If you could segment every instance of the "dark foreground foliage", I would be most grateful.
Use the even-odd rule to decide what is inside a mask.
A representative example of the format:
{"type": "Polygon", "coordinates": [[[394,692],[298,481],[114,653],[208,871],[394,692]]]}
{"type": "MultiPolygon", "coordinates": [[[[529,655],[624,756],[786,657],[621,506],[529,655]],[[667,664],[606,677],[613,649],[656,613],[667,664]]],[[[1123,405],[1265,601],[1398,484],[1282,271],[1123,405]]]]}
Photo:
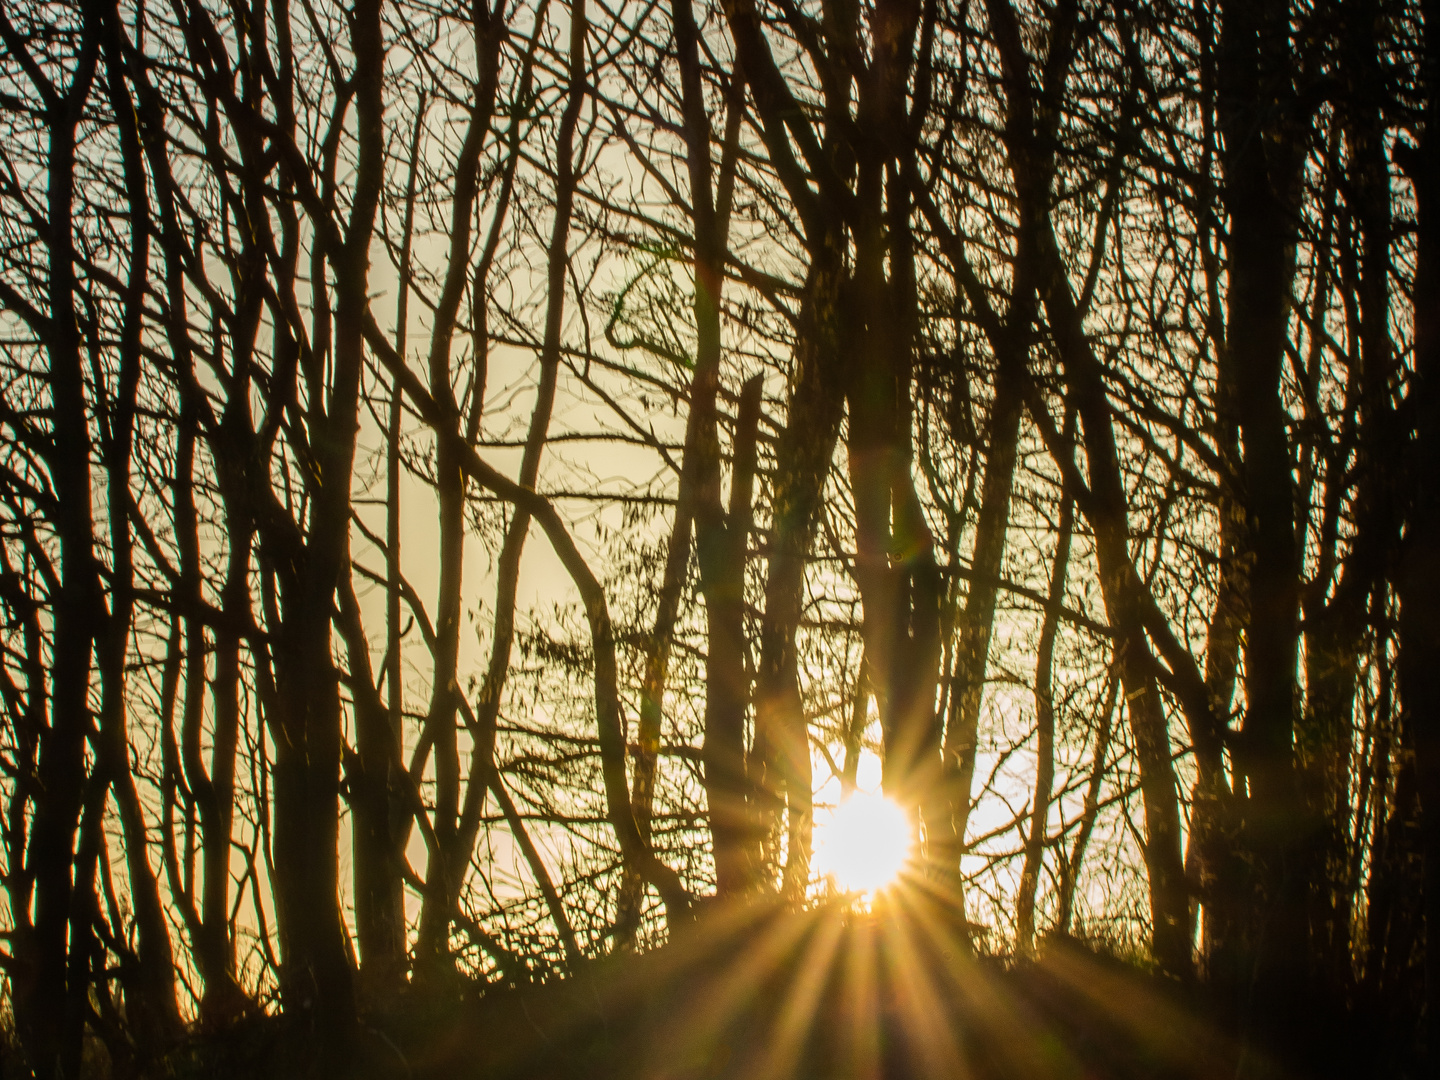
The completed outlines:
{"type": "MultiPolygon", "coordinates": [[[[970,958],[923,905],[913,900],[862,913],[833,907],[797,914],[766,907],[710,912],[665,949],[590,962],[571,977],[542,984],[413,988],[388,1015],[366,1017],[352,1050],[349,1075],[361,1080],[795,1080],[967,1077],[976,1080],[1071,1080],[1244,1077],[1289,1080],[1311,1078],[1429,1076],[1413,1013],[1381,1015],[1363,1005],[1328,1015],[1318,1001],[1289,1040],[1264,1051],[1221,1033],[1223,1005],[1089,941],[1049,939],[1032,960],[970,958]]],[[[317,1076],[315,1045],[301,1015],[253,1016],[223,1031],[197,1032],[161,1061],[116,1067],[99,1048],[88,1060],[89,1076],[224,1080],[317,1076]]],[[[4,1079],[21,1074],[8,1058],[4,1079]]]]}

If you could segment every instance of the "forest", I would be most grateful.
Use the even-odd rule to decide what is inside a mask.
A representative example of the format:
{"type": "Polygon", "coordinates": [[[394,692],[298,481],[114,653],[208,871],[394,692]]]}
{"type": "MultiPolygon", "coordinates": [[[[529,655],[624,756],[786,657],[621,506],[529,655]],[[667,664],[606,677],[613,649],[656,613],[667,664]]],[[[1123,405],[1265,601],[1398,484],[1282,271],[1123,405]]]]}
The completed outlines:
{"type": "Polygon", "coordinates": [[[1440,1058],[1440,0],[0,0],[0,1076],[45,1079],[193,1076],[450,1077],[1424,1076],[1440,1058]],[[866,824],[898,806],[900,876],[878,892],[850,887],[826,851],[859,806],[866,824]],[[1107,1044],[1141,1049],[1126,1068],[1085,1064],[1107,1044]],[[1082,999],[1093,1020],[1045,1027],[1082,999]]]}

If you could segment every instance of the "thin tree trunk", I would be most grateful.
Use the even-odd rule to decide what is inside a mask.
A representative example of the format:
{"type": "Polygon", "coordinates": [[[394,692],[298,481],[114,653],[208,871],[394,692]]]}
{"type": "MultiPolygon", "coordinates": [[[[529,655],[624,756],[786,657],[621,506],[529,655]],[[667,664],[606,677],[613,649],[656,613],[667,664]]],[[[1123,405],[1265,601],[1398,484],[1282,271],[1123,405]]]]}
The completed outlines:
{"type": "Polygon", "coordinates": [[[1104,783],[1120,682],[1118,665],[1112,665],[1107,681],[1104,703],[1098,719],[1093,762],[1083,801],[1081,814],[1072,848],[1063,864],[1058,890],[1055,933],[1062,937],[1070,933],[1073,919],[1075,893],[1083,863],[1098,815],[1101,789],[1104,783]]]}
{"type": "Polygon", "coordinates": [[[1075,493],[1094,530],[1101,591],[1120,651],[1120,674],[1140,769],[1146,828],[1144,855],[1148,871],[1152,918],[1152,950],[1163,971],[1188,980],[1193,967],[1189,935],[1189,892],[1183,865],[1179,806],[1167,723],[1155,679],[1155,663],[1146,635],[1147,595],[1130,559],[1128,512],[1109,405],[1098,360],[1094,356],[1047,226],[1042,241],[1050,268],[1042,292],[1064,364],[1067,391],[1082,425],[1090,484],[1083,497],[1075,493]]]}
{"type": "Polygon", "coordinates": [[[845,731],[845,752],[842,768],[841,782],[842,800],[853,794],[857,786],[857,776],[864,735],[868,722],[870,694],[868,664],[862,652],[861,660],[852,696],[851,715],[845,731]]]}
{"type": "Polygon", "coordinates": [[[125,661],[134,612],[133,545],[128,510],[134,445],[137,390],[141,372],[145,289],[149,275],[151,216],[140,135],[125,82],[124,39],[115,10],[105,12],[105,66],[110,100],[120,134],[130,219],[130,270],[120,340],[120,368],[116,398],[109,406],[109,436],[105,451],[108,506],[119,509],[109,515],[112,572],[110,613],[96,653],[102,688],[99,756],[115,798],[121,824],[131,904],[138,935],[134,975],[122,975],[127,1015],[141,1056],[162,1053],[182,1032],[175,988],[173,949],[155,874],[150,864],[148,828],[130,764],[125,661]]]}
{"type": "MultiPolygon", "coordinates": [[[[799,900],[808,881],[812,811],[809,735],[800,694],[796,637],[802,608],[805,574],[821,492],[829,474],[844,403],[845,356],[852,344],[842,331],[841,293],[846,274],[847,241],[841,208],[851,192],[836,168],[834,142],[820,140],[805,108],[792,96],[766,39],[763,20],[755,0],[724,0],[722,8],[758,118],[758,130],[803,231],[809,261],[800,295],[786,425],[777,442],[772,492],[765,603],[755,687],[755,733],[747,765],[754,807],[755,831],[761,845],[759,884],[772,888],[780,871],[780,852],[786,850],[782,887],[790,898],[799,900]],[[796,144],[805,160],[804,168],[794,154],[796,144]],[[819,181],[820,193],[810,187],[812,177],[819,181]]],[[[830,82],[832,88],[844,87],[844,102],[828,102],[849,117],[851,75],[830,82]]],[[[853,42],[854,25],[845,24],[853,42]]]]}
{"type": "MultiPolygon", "coordinates": [[[[979,511],[971,555],[972,577],[964,608],[956,620],[950,713],[946,728],[943,757],[950,810],[949,832],[940,836],[945,848],[942,859],[957,910],[964,911],[959,872],[967,832],[978,741],[978,726],[996,608],[997,591],[1005,548],[1017,454],[1020,418],[1025,408],[1021,383],[1024,360],[1021,356],[1001,356],[997,369],[979,511]]],[[[1024,327],[1012,327],[1013,336],[1029,334],[1028,317],[1024,327]]]]}
{"type": "Polygon", "coordinates": [[[656,857],[648,844],[641,838],[631,808],[626,773],[624,727],[620,712],[614,631],[604,590],[579,551],[554,506],[542,496],[512,480],[486,463],[460,435],[441,424],[441,412],[417,378],[410,372],[371,316],[363,321],[366,340],[414,404],[423,421],[441,438],[452,440],[464,472],[479,485],[528,513],[543,529],[553,549],[579,593],[589,627],[595,663],[594,696],[607,813],[625,859],[639,866],[645,881],[656,888],[672,922],[688,917],[692,899],[677,874],[656,857]]]}
{"type": "MultiPolygon", "coordinates": [[[[689,564],[692,519],[682,477],[682,491],[676,505],[676,514],[667,544],[667,556],[642,679],[640,712],[631,786],[631,804],[640,836],[647,845],[650,841],[658,757],[663,730],[664,698],[673,636],[689,564]]],[[[628,951],[634,948],[643,906],[645,883],[637,868],[629,867],[623,871],[617,907],[614,943],[615,951],[628,951]]]]}
{"type": "MultiPolygon", "coordinates": [[[[253,427],[248,394],[236,393],[228,395],[217,432],[211,439],[216,451],[217,482],[224,502],[225,531],[228,547],[226,573],[221,589],[221,616],[214,632],[214,677],[211,689],[213,724],[210,766],[207,774],[200,759],[198,730],[193,734],[191,756],[204,780],[201,786],[203,878],[200,933],[194,943],[197,961],[206,982],[201,1016],[208,1027],[224,1027],[234,1022],[250,1005],[236,979],[234,942],[231,933],[230,879],[235,805],[235,762],[241,725],[240,646],[239,628],[252,623],[249,573],[255,529],[249,506],[245,463],[253,427]]],[[[237,309],[231,332],[232,375],[238,385],[249,386],[253,348],[261,313],[263,260],[252,247],[239,262],[237,309]]],[[[203,657],[196,657],[197,694],[203,674],[203,657]]]]}
{"type": "MultiPolygon", "coordinates": [[[[461,630],[466,484],[450,443],[442,441],[436,449],[438,558],[438,582],[430,701],[423,736],[433,752],[435,767],[434,830],[442,855],[439,865],[429,867],[416,948],[416,977],[444,982],[454,973],[449,946],[449,924],[469,864],[468,851],[461,851],[461,775],[457,715],[459,693],[456,668],[461,630]]],[[[430,394],[443,410],[447,424],[459,431],[460,409],[453,385],[451,354],[456,319],[469,278],[471,224],[479,191],[481,153],[490,130],[499,77],[499,52],[505,29],[499,13],[477,4],[474,30],[479,75],[464,140],[458,151],[451,210],[450,247],[445,276],[433,317],[429,361],[430,394]]],[[[547,385],[552,400],[554,379],[542,366],[540,395],[548,425],[547,385]]],[[[551,245],[550,306],[562,303],[563,286],[557,294],[551,245]]],[[[490,757],[482,752],[479,769],[487,770],[490,757]]],[[[570,156],[562,151],[562,173],[570,156]]]]}
{"type": "Polygon", "coordinates": [[[1017,899],[1017,952],[1031,954],[1034,946],[1036,896],[1044,851],[1048,838],[1048,820],[1054,778],[1055,710],[1053,694],[1053,660],[1060,610],[1063,604],[1074,522],[1073,500],[1067,496],[1063,501],[1058,529],[1059,538],[1053,565],[1046,610],[1037,647],[1035,690],[1037,733],[1037,765],[1033,802],[1017,899]]]}
{"type": "MultiPolygon", "coordinates": [[[[515,607],[521,561],[531,518],[524,506],[514,507],[497,562],[497,583],[491,654],[476,710],[477,723],[472,751],[472,798],[467,798],[465,822],[459,821],[458,758],[453,759],[454,657],[442,627],[436,627],[445,652],[436,658],[436,686],[425,740],[435,744],[437,783],[444,783],[445,801],[436,803],[436,832],[442,855],[441,864],[430,871],[431,882],[422,907],[417,955],[427,964],[449,966],[448,931],[489,780],[476,784],[480,771],[493,770],[497,720],[513,647],[515,607]],[[438,716],[434,702],[442,696],[448,702],[449,726],[432,724],[438,716]]],[[[568,259],[568,240],[577,179],[575,169],[575,138],[585,93],[587,18],[584,0],[575,0],[571,8],[567,95],[556,138],[557,175],[554,216],[547,254],[547,301],[538,386],[519,473],[519,485],[532,491],[536,486],[557,388],[568,259]]],[[[459,488],[452,504],[441,502],[452,507],[452,532],[459,541],[464,484],[453,441],[442,439],[438,457],[459,488]]],[[[453,561],[453,584],[448,592],[442,575],[441,603],[452,603],[458,633],[459,597],[459,547],[441,557],[442,570],[453,561]]],[[[432,349],[432,395],[454,414],[448,384],[438,392],[434,375],[437,353],[432,349]]],[[[458,274],[464,261],[452,261],[451,270],[458,274]]],[[[458,416],[446,421],[453,428],[458,416]]]]}
{"type": "Polygon", "coordinates": [[[565,911],[562,900],[551,878],[548,870],[497,770],[492,769],[490,784],[491,791],[506,818],[511,833],[519,844],[554,921],[565,953],[567,964],[573,973],[585,959],[565,911]]]}
{"type": "Polygon", "coordinates": [[[707,615],[706,699],[702,755],[719,896],[734,896],[750,891],[755,870],[748,825],[744,724],[748,700],[744,628],[744,569],[751,511],[751,488],[762,383],[758,376],[745,384],[735,428],[730,514],[722,507],[718,406],[721,360],[720,306],[728,237],[728,194],[734,185],[741,103],[732,96],[726,127],[717,199],[711,159],[711,120],[704,101],[697,29],[690,0],[673,3],[673,22],[681,79],[681,99],[695,243],[695,288],[693,305],[697,331],[697,345],[682,479],[692,485],[696,548],[707,615]]]}
{"type": "MultiPolygon", "coordinates": [[[[401,475],[400,442],[403,408],[399,387],[392,381],[386,435],[386,647],[383,677],[388,684],[384,719],[378,723],[362,723],[360,695],[356,693],[357,766],[350,781],[354,854],[355,920],[360,962],[358,992],[364,1009],[384,1011],[404,987],[406,963],[406,926],[401,861],[404,857],[401,817],[408,802],[403,795],[403,662],[400,619],[401,533],[401,475]]],[[[420,144],[426,113],[426,95],[421,92],[410,142],[402,230],[395,332],[397,353],[406,355],[416,186],[420,144]]],[[[352,651],[351,669],[354,673],[357,659],[352,651]]]]}
{"type": "MultiPolygon", "coordinates": [[[[489,330],[489,277],[501,235],[506,226],[520,155],[523,114],[512,118],[508,136],[508,149],[498,195],[493,204],[490,228],[470,281],[473,354],[469,411],[465,418],[464,443],[473,447],[480,434],[488,376],[489,330]]],[[[458,857],[468,860],[479,834],[487,793],[495,790],[494,780],[498,775],[494,754],[495,724],[493,717],[487,726],[477,726],[473,711],[463,697],[458,697],[473,739],[470,773],[461,805],[459,824],[453,845],[458,857]]],[[[536,53],[546,22],[549,0],[542,0],[536,13],[534,27],[524,55],[518,89],[519,100],[526,100],[531,91],[536,53]]],[[[567,946],[567,958],[577,947],[556,893],[551,916],[567,946]]],[[[451,905],[452,914],[457,911],[458,895],[451,905]]]]}
{"type": "Polygon", "coordinates": [[[402,796],[390,790],[401,768],[386,705],[376,686],[358,600],[348,571],[339,590],[335,624],[346,647],[357,750],[346,753],[344,767],[352,818],[357,939],[361,949],[357,997],[360,1008],[368,1012],[384,1012],[403,988],[406,932],[401,885],[403,852],[397,850],[391,830],[393,797],[398,803],[402,796]]]}

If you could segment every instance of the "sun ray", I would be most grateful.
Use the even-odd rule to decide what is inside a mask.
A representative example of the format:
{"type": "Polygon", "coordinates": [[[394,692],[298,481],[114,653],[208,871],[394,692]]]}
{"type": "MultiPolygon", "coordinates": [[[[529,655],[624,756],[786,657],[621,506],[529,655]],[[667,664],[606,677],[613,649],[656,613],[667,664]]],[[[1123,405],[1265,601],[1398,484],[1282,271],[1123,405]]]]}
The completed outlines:
{"type": "Polygon", "coordinates": [[[881,926],[885,972],[898,1021],[907,1036],[902,1043],[918,1055],[918,1075],[964,1077],[969,1074],[956,1033],[954,1009],[946,1005],[946,996],[936,982],[932,952],[916,944],[912,920],[903,905],[887,903],[881,926]]]}
{"type": "Polygon", "coordinates": [[[816,1009],[830,977],[844,928],[839,919],[829,912],[817,924],[795,969],[793,978],[783,995],[780,1009],[758,1068],[745,1073],[761,1080],[781,1080],[792,1075],[799,1060],[816,1014],[816,1009]]]}
{"type": "Polygon", "coordinates": [[[880,1061],[881,1043],[879,1026],[880,1004],[877,974],[877,948],[873,921],[867,918],[853,921],[847,926],[849,951],[845,963],[841,990],[843,1007],[846,1012],[848,1036],[846,1043],[849,1071],[846,1075],[859,1080],[871,1080],[881,1075],[880,1061]]]}
{"type": "Polygon", "coordinates": [[[973,1040],[982,1045],[985,1056],[1006,1063],[1005,1074],[1038,1078],[1080,1075],[1082,1066],[1053,1034],[1050,1023],[1030,1003],[1015,993],[1012,982],[1001,978],[973,959],[970,949],[961,942],[954,924],[954,907],[936,899],[946,892],[921,893],[908,890],[896,899],[904,908],[903,921],[926,939],[919,952],[943,959],[956,1014],[965,1017],[973,1040]]]}
{"type": "Polygon", "coordinates": [[[1148,1048],[1158,1060],[1167,1058],[1180,1062],[1204,1062],[1203,1075],[1221,1075],[1227,1062],[1235,1060],[1241,1051],[1228,1037],[1174,1002],[1138,986],[1133,972],[1122,972],[1102,962],[1072,943],[1054,943],[1043,950],[1038,966],[1042,972],[1100,1015],[1127,1032],[1136,1045],[1148,1048]]]}
{"type": "Polygon", "coordinates": [[[729,1059],[728,1047],[714,1045],[722,1036],[727,1025],[742,1015],[764,982],[783,965],[814,924],[814,914],[797,918],[778,918],[767,923],[763,918],[749,926],[740,926],[721,940],[728,954],[716,976],[703,980],[704,996],[676,1003],[682,1014],[670,1028],[672,1034],[665,1047],[657,1048],[656,1064],[668,1071],[675,1061],[692,1062],[698,1057],[729,1059]]]}

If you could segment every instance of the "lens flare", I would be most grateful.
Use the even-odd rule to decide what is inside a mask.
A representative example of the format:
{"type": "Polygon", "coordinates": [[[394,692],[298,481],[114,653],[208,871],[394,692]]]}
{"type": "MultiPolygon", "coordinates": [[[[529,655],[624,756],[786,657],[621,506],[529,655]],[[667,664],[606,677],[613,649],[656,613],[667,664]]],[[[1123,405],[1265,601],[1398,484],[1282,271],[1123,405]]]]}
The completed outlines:
{"type": "Polygon", "coordinates": [[[821,876],[831,879],[841,891],[869,896],[882,890],[895,880],[911,857],[914,841],[912,825],[904,809],[892,801],[879,795],[856,792],[835,808],[828,820],[821,818],[816,826],[815,868],[821,876]]]}

